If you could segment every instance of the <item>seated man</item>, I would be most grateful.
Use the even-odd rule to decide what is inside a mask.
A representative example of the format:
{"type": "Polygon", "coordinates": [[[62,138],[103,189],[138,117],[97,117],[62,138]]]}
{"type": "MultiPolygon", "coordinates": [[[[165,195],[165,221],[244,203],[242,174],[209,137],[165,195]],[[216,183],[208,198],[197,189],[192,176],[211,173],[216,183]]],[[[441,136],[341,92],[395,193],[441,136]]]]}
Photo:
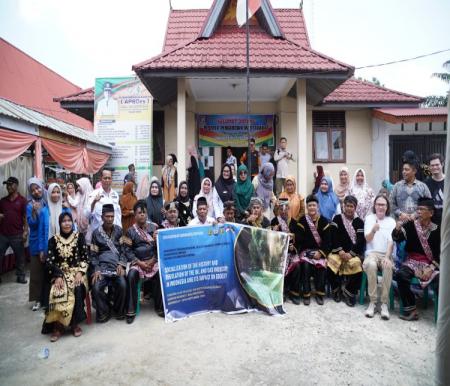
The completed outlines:
{"type": "Polygon", "coordinates": [[[135,215],[135,224],[128,229],[127,235],[124,239],[124,251],[131,265],[127,277],[128,284],[127,293],[128,291],[127,301],[126,320],[128,324],[133,323],[136,315],[137,302],[139,301],[138,286],[139,280],[144,280],[144,290],[148,283],[154,302],[154,306],[155,310],[159,316],[164,316],[162,297],[161,292],[156,244],[153,233],[147,221],[147,207],[144,200],[139,200],[134,206],[133,210],[135,215]]]}
{"type": "Polygon", "coordinates": [[[250,214],[247,218],[243,223],[252,226],[259,228],[270,229],[271,224],[269,219],[263,215],[263,204],[261,199],[257,197],[253,197],[250,202],[249,208],[250,210],[250,214]]]}
{"type": "Polygon", "coordinates": [[[392,232],[395,227],[395,220],[390,216],[390,203],[386,196],[379,195],[375,198],[372,213],[366,217],[364,227],[364,232],[367,244],[366,249],[366,254],[363,265],[363,268],[367,275],[368,289],[370,300],[369,306],[365,312],[365,316],[372,318],[375,312],[377,297],[377,273],[380,268],[383,274],[382,280],[381,301],[381,318],[385,320],[389,319],[388,303],[393,271],[393,247],[392,232]]]}
{"type": "Polygon", "coordinates": [[[439,273],[440,245],[440,227],[431,221],[434,209],[434,204],[432,199],[428,198],[419,198],[416,213],[417,220],[404,223],[398,222],[392,233],[392,237],[395,242],[406,241],[405,250],[407,256],[406,260],[396,274],[395,278],[398,284],[399,293],[403,304],[404,314],[399,317],[408,321],[417,320],[419,316],[416,307],[415,296],[410,287],[411,280],[414,276],[419,279],[422,289],[430,284],[439,273]]]}
{"type": "Polygon", "coordinates": [[[205,225],[213,225],[217,223],[215,219],[209,216],[208,215],[208,203],[205,197],[199,197],[197,201],[197,207],[196,211],[198,215],[191,220],[190,221],[188,225],[190,226],[205,225]]]}
{"type": "Polygon", "coordinates": [[[328,255],[327,264],[328,275],[333,294],[333,297],[336,302],[340,302],[343,294],[345,303],[352,308],[356,302],[356,295],[361,285],[362,271],[362,263],[365,247],[364,228],[364,224],[363,220],[356,216],[357,199],[352,195],[348,195],[344,199],[343,205],[344,213],[334,216],[331,226],[331,253],[328,255]],[[347,280],[342,292],[342,278],[347,280]]]}
{"type": "Polygon", "coordinates": [[[224,204],[224,208],[223,212],[225,220],[225,222],[229,222],[236,223],[238,222],[235,217],[236,213],[236,209],[234,205],[234,201],[226,201],[224,204]]]}
{"type": "Polygon", "coordinates": [[[91,258],[92,268],[94,272],[92,276],[92,294],[96,307],[96,318],[97,322],[102,323],[107,322],[111,316],[110,301],[110,295],[113,294],[113,311],[116,318],[120,320],[124,318],[124,310],[126,295],[126,281],[124,277],[127,263],[125,255],[122,251],[122,229],[118,226],[114,224],[114,206],[111,204],[104,204],[102,210],[102,218],[103,224],[95,230],[92,235],[91,246],[91,258]],[[106,287],[108,287],[108,296],[105,292],[106,287]]]}
{"type": "Polygon", "coordinates": [[[179,222],[178,213],[179,215],[177,204],[175,201],[171,201],[173,202],[168,202],[164,204],[165,215],[166,219],[162,221],[161,225],[162,225],[163,228],[167,229],[179,227],[179,222]]]}
{"type": "Polygon", "coordinates": [[[291,229],[295,235],[296,246],[300,253],[300,258],[302,269],[301,285],[303,290],[303,304],[310,305],[311,283],[311,275],[314,279],[315,293],[315,299],[318,305],[324,305],[323,298],[325,294],[325,279],[327,263],[326,258],[330,250],[330,225],[326,219],[318,213],[318,198],[314,195],[309,195],[306,199],[306,205],[307,213],[300,218],[298,222],[291,222],[291,229]]]}

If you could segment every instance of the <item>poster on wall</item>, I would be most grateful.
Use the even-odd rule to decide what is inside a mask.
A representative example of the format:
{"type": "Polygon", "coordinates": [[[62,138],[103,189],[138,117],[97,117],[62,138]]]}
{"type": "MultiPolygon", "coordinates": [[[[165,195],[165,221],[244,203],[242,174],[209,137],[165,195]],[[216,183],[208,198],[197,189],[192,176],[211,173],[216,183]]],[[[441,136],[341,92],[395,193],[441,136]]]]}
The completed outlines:
{"type": "MultiPolygon", "coordinates": [[[[248,129],[247,116],[245,115],[197,115],[197,124],[199,136],[199,147],[224,147],[228,146],[235,147],[248,147],[248,129]]],[[[258,147],[263,143],[267,143],[269,147],[274,145],[274,115],[250,115],[250,138],[254,138],[258,147]]]]}
{"type": "Polygon", "coordinates": [[[160,275],[166,321],[170,322],[182,319],[192,315],[210,312],[241,313],[253,311],[261,311],[271,315],[284,314],[283,299],[284,272],[288,247],[289,235],[286,233],[230,223],[212,226],[183,227],[158,231],[158,251],[160,275]]]}
{"type": "Polygon", "coordinates": [[[144,175],[152,176],[152,113],[153,99],[151,95],[137,77],[114,77],[112,78],[97,78],[95,82],[94,129],[96,135],[113,145],[113,153],[106,166],[114,169],[113,176],[113,188],[120,193],[122,192],[124,178],[128,171],[128,165],[134,164],[136,169],[136,182],[140,181],[144,175]]]}

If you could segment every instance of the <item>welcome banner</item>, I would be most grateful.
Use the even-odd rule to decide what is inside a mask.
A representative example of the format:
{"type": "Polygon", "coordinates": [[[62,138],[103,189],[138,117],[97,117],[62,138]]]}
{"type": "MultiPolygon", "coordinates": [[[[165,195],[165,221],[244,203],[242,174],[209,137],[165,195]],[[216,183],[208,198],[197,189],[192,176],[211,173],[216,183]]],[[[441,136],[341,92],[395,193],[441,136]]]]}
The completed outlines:
{"type": "MultiPolygon", "coordinates": [[[[247,147],[248,143],[248,138],[247,115],[197,115],[197,124],[199,135],[199,147],[224,147],[228,146],[237,147],[247,147]]],[[[264,142],[271,146],[274,144],[274,115],[250,115],[250,138],[254,138],[258,147],[264,142]]]]}
{"type": "Polygon", "coordinates": [[[210,312],[240,313],[254,311],[263,311],[271,315],[284,314],[283,301],[284,268],[288,249],[288,234],[241,225],[228,223],[220,226],[209,226],[187,227],[163,230],[158,231],[158,250],[160,275],[166,321],[175,321],[192,315],[210,312]]]}

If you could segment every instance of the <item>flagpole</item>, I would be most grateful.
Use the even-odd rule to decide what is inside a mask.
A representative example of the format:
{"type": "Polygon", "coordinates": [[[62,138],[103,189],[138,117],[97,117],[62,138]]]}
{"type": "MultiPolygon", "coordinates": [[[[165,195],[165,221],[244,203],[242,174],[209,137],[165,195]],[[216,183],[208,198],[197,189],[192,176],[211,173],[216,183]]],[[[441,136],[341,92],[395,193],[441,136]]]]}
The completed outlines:
{"type": "Polygon", "coordinates": [[[250,181],[252,178],[252,165],[250,149],[250,141],[251,137],[250,126],[250,69],[249,46],[249,9],[248,0],[246,0],[246,81],[247,85],[246,98],[246,105],[247,125],[248,147],[247,152],[248,172],[250,176],[250,181]]]}

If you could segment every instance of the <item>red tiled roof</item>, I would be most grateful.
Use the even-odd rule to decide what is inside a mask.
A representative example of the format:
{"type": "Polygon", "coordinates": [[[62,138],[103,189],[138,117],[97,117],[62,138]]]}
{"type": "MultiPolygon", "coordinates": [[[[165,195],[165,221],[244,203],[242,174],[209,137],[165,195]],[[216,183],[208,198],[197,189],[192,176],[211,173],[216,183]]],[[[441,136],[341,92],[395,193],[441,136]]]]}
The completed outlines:
{"type": "Polygon", "coordinates": [[[323,104],[363,103],[421,103],[423,98],[377,86],[372,83],[355,79],[356,78],[350,78],[337,88],[324,99],[323,104]]]}
{"type": "Polygon", "coordinates": [[[94,88],[92,87],[80,91],[75,93],[72,93],[68,95],[53,98],[55,102],[93,102],[94,100],[94,88]]]}
{"type": "Polygon", "coordinates": [[[390,108],[376,109],[374,110],[382,113],[392,115],[398,117],[407,117],[430,116],[447,116],[448,112],[447,107],[433,107],[429,108],[390,108]]]}
{"type": "MultiPolygon", "coordinates": [[[[150,70],[244,70],[246,66],[246,57],[245,30],[236,26],[221,25],[210,39],[196,39],[172,49],[146,61],[133,66],[134,71],[150,70]]],[[[250,50],[250,66],[252,70],[262,70],[294,72],[348,72],[353,68],[303,46],[284,39],[275,39],[258,26],[250,26],[251,39],[250,50]]]]}
{"type": "Polygon", "coordinates": [[[81,89],[58,74],[45,66],[0,37],[0,97],[4,98],[11,101],[63,121],[85,129],[92,130],[92,123],[78,116],[67,111],[60,107],[59,103],[53,100],[54,96],[59,95],[65,95],[81,91],[81,89]]]}
{"type": "MultiPolygon", "coordinates": [[[[162,52],[167,52],[172,50],[178,46],[195,40],[199,35],[206,18],[209,12],[206,8],[201,10],[171,10],[169,16],[166,32],[165,40],[162,52]]],[[[309,47],[310,45],[302,11],[298,9],[274,9],[273,11],[284,34],[287,39],[299,45],[309,47]]]]}

